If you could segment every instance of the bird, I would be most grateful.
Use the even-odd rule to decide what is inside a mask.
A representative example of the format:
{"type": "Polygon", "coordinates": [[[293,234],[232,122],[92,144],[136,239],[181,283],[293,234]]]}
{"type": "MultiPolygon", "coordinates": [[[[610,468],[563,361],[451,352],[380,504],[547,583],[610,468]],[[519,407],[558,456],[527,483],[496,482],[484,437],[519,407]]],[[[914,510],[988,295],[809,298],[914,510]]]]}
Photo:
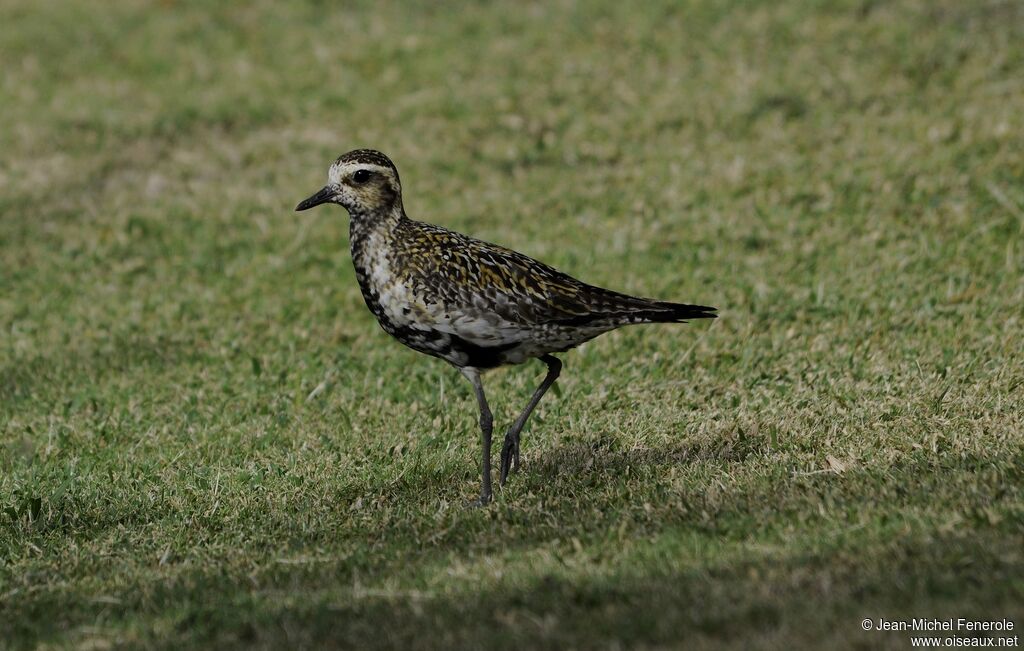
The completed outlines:
{"type": "Polygon", "coordinates": [[[348,211],[351,256],[362,297],[383,330],[409,348],[449,362],[470,382],[477,403],[482,446],[481,492],[475,504],[485,506],[493,499],[491,453],[494,420],[483,387],[482,374],[489,370],[538,358],[548,369],[532,397],[506,432],[500,456],[499,485],[504,486],[509,474],[520,470],[520,434],[534,409],[560,376],[563,362],[554,354],[566,352],[602,334],[630,324],[679,323],[692,319],[716,319],[717,308],[637,297],[591,285],[521,253],[441,227],[409,218],[404,208],[401,183],[397,167],[385,154],[371,149],[357,149],[339,156],[329,167],[327,185],[295,206],[299,212],[324,204],[338,204],[348,211]]]}

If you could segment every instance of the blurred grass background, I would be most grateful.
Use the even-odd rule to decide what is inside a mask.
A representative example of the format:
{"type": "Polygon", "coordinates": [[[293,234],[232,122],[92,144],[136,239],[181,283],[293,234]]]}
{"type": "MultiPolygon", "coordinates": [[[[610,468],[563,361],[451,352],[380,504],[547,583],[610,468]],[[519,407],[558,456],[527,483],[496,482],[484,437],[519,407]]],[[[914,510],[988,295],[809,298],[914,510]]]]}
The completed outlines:
{"type": "MultiPolygon", "coordinates": [[[[6,0],[0,11],[0,647],[524,648],[908,647],[907,635],[861,631],[862,617],[1009,617],[1024,626],[1024,343],[1024,5],[1017,1],[886,0],[701,3],[250,3],[6,0]],[[361,145],[385,150],[400,167],[409,214],[524,251],[597,285],[722,308],[718,322],[621,330],[566,355],[560,395],[547,398],[524,435],[524,469],[485,511],[464,509],[478,485],[476,407],[458,374],[387,339],[362,304],[347,253],[347,218],[340,209],[293,214],[294,203],[320,187],[333,157],[361,145]]],[[[508,423],[544,373],[537,363],[487,376],[497,419],[508,423]]]]}

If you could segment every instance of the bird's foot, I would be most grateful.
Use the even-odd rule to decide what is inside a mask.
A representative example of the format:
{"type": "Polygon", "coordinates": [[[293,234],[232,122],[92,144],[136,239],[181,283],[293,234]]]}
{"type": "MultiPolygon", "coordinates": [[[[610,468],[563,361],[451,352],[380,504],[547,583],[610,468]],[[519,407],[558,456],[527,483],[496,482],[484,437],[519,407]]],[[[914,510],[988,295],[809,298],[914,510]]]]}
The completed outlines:
{"type": "Polygon", "coordinates": [[[467,507],[471,509],[487,507],[491,502],[492,498],[490,494],[482,494],[481,496],[468,502],[467,507]]]}
{"type": "Polygon", "coordinates": [[[514,473],[518,472],[520,463],[520,455],[519,436],[510,432],[506,434],[501,454],[500,477],[500,485],[504,485],[510,471],[514,473]]]}

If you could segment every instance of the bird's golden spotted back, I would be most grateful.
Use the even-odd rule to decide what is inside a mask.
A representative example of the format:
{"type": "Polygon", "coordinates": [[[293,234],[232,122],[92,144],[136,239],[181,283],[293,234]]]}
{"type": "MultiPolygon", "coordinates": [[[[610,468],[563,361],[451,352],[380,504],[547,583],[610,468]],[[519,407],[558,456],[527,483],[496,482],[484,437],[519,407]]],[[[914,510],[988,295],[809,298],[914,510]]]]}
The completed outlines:
{"type": "Polygon", "coordinates": [[[395,256],[398,267],[406,270],[408,281],[421,287],[424,292],[446,303],[467,308],[493,309],[495,314],[526,327],[540,325],[549,321],[586,314],[588,309],[582,295],[585,285],[547,265],[512,250],[483,242],[440,227],[409,220],[399,226],[395,246],[395,256]]]}

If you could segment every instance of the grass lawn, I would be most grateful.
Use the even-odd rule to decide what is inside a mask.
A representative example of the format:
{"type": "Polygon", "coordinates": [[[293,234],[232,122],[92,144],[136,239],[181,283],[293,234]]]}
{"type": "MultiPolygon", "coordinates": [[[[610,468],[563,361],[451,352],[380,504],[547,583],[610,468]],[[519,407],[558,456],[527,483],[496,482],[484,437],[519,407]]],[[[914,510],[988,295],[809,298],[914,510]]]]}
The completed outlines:
{"type": "MultiPolygon", "coordinates": [[[[1014,0],[699,2],[422,3],[255,3],[5,0],[0,12],[0,648],[625,648],[910,648],[909,634],[860,630],[864,618],[955,617],[1024,621],[1024,5],[1014,0]],[[565,355],[559,394],[549,393],[523,435],[524,468],[487,509],[466,509],[479,487],[477,411],[468,383],[448,365],[407,350],[382,333],[360,298],[347,249],[347,216],[339,207],[295,214],[294,204],[322,186],[332,158],[355,146],[381,149],[400,167],[408,214],[515,248],[593,283],[643,295],[718,306],[719,321],[622,329],[565,355]]],[[[507,425],[545,372],[533,362],[485,377],[498,425],[507,425]]]]}

